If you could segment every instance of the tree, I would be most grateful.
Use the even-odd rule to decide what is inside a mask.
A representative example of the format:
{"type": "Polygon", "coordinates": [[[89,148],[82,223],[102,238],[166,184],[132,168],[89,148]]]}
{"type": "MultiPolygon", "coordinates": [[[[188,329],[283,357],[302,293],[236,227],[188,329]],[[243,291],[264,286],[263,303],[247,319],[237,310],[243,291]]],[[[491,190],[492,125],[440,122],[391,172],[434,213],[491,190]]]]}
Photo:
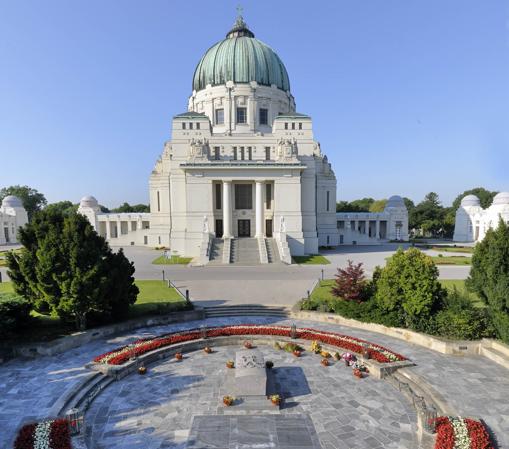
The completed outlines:
{"type": "Polygon", "coordinates": [[[476,293],[483,302],[487,305],[492,322],[499,337],[509,344],[509,226],[500,218],[497,229],[489,229],[483,240],[476,245],[472,258],[471,270],[466,285],[469,290],[476,293]]]}
{"type": "Polygon", "coordinates": [[[369,212],[377,213],[382,212],[384,211],[387,201],[387,199],[382,199],[380,200],[376,200],[370,205],[369,212]]]}
{"type": "Polygon", "coordinates": [[[477,187],[465,191],[461,194],[457,196],[452,205],[452,209],[454,214],[459,207],[462,199],[466,196],[471,194],[476,196],[479,198],[480,202],[482,208],[488,208],[492,203],[494,196],[499,192],[495,191],[489,191],[482,187],[477,187]]]}
{"type": "Polygon", "coordinates": [[[434,192],[430,192],[425,196],[424,200],[412,209],[409,215],[409,220],[411,229],[421,229],[426,234],[434,236],[441,233],[443,234],[445,231],[444,225],[445,211],[440,202],[438,195],[434,192]]]}
{"type": "Polygon", "coordinates": [[[332,289],[332,294],[345,300],[359,302],[365,299],[364,295],[367,283],[364,273],[363,263],[355,264],[350,260],[348,260],[348,266],[344,269],[338,268],[335,281],[335,285],[332,289]]]}
{"type": "Polygon", "coordinates": [[[364,199],[355,200],[351,202],[343,201],[338,202],[336,206],[336,212],[369,212],[369,209],[374,200],[373,198],[362,198],[364,199]]]}
{"type": "Polygon", "coordinates": [[[44,195],[36,190],[28,186],[14,185],[16,186],[5,187],[0,190],[0,203],[7,195],[13,195],[17,197],[21,200],[26,211],[28,216],[29,220],[31,220],[34,213],[42,209],[47,203],[47,201],[44,195]]]}
{"type": "Polygon", "coordinates": [[[64,215],[69,215],[73,214],[77,212],[79,206],[78,204],[74,204],[70,201],[59,201],[61,202],[52,203],[48,204],[45,208],[45,211],[54,211],[58,213],[60,213],[64,215]]]}
{"type": "Polygon", "coordinates": [[[137,213],[150,212],[150,209],[148,205],[142,204],[130,205],[129,203],[125,202],[122,205],[117,208],[113,209],[112,208],[112,212],[123,213],[130,213],[128,212],[137,213]]]}
{"type": "Polygon", "coordinates": [[[125,314],[131,304],[135,303],[138,290],[134,283],[134,265],[126,259],[122,252],[114,254],[104,239],[97,234],[86,218],[79,214],[65,216],[59,211],[50,210],[37,213],[32,222],[20,229],[19,238],[24,247],[19,254],[9,253],[7,257],[10,276],[14,284],[15,291],[29,301],[36,310],[58,315],[65,321],[73,321],[78,329],[86,329],[88,316],[97,313],[113,319],[125,314]]]}
{"type": "Polygon", "coordinates": [[[411,248],[406,251],[400,248],[388,261],[386,266],[381,271],[376,285],[375,300],[381,309],[390,312],[397,312],[401,320],[400,324],[419,331],[427,331],[433,314],[441,308],[446,293],[438,280],[438,270],[431,258],[415,248],[411,248]]]}

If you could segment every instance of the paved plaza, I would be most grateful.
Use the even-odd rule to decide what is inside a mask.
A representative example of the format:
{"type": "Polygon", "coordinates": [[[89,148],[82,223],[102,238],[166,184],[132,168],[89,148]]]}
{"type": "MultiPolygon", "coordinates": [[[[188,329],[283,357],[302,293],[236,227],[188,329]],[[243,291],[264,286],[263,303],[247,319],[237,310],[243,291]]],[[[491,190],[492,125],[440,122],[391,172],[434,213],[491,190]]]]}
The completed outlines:
{"type": "MultiPolygon", "coordinates": [[[[208,356],[200,352],[191,353],[180,365],[169,360],[150,366],[146,376],[132,375],[112,384],[97,397],[86,416],[95,447],[122,448],[137,447],[135,441],[141,437],[145,448],[185,447],[194,416],[213,415],[219,411],[225,359],[232,358],[235,347],[225,347],[208,356]]],[[[341,363],[325,368],[320,366],[317,358],[307,354],[300,360],[268,347],[260,347],[266,359],[273,360],[288,397],[280,412],[282,416],[303,413],[310,417],[323,448],[374,447],[412,448],[416,419],[410,404],[387,382],[370,377],[359,381],[341,363]]],[[[297,322],[298,326],[337,331],[381,344],[410,358],[417,365],[409,369],[421,376],[461,415],[482,418],[499,439],[499,448],[509,448],[509,377],[506,369],[485,358],[478,356],[451,357],[376,333],[314,322],[297,322]]],[[[24,422],[47,417],[56,399],[88,372],[82,367],[95,356],[136,339],[199,326],[204,322],[190,322],[180,324],[141,329],[124,335],[98,340],[53,357],[41,357],[31,360],[15,359],[0,366],[0,427],[2,447],[10,448],[17,428],[24,422]]],[[[220,318],[206,320],[207,325],[237,324],[250,322],[291,324],[287,319],[251,318],[220,318]]]]}

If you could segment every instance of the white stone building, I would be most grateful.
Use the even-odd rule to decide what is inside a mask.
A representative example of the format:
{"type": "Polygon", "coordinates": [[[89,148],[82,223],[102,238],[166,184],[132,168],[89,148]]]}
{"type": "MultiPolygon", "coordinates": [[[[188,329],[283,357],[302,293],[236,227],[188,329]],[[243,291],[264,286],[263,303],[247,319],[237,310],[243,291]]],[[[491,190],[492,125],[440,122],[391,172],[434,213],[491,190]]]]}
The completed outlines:
{"type": "Polygon", "coordinates": [[[351,232],[341,232],[336,211],[336,178],[331,166],[314,137],[312,117],[297,112],[286,69],[278,55],[264,43],[256,39],[240,16],[224,39],[209,48],[199,62],[193,76],[193,91],[188,101],[187,112],[174,116],[171,129],[171,140],[167,141],[150,177],[150,214],[101,214],[96,199],[87,196],[82,200],[79,211],[88,217],[95,228],[113,244],[141,244],[169,247],[173,252],[187,256],[198,256],[206,264],[212,255],[228,264],[240,250],[257,253],[252,257],[263,263],[278,259],[289,263],[292,255],[315,254],[320,246],[333,246],[354,241],[360,244],[395,238],[408,239],[407,218],[402,217],[401,203],[389,205],[383,213],[343,218],[351,232]],[[369,220],[367,237],[363,240],[361,228],[350,229],[350,223],[365,223],[369,220]]]}
{"type": "Polygon", "coordinates": [[[385,206],[384,211],[379,213],[357,212],[342,212],[336,214],[338,235],[338,244],[375,244],[390,241],[406,241],[409,239],[408,230],[408,212],[403,199],[399,196],[395,195],[390,197],[385,206]]]}
{"type": "Polygon", "coordinates": [[[481,208],[479,197],[472,195],[467,195],[462,200],[460,206],[456,212],[455,225],[453,240],[456,242],[477,242],[483,239],[488,229],[497,227],[500,219],[509,224],[509,192],[500,192],[494,198],[491,206],[486,209],[481,208]]]}
{"type": "Polygon", "coordinates": [[[28,223],[28,217],[26,212],[20,199],[14,196],[10,195],[3,199],[0,209],[0,224],[2,229],[0,231],[0,245],[14,244],[17,243],[17,236],[18,228],[28,223]]]}

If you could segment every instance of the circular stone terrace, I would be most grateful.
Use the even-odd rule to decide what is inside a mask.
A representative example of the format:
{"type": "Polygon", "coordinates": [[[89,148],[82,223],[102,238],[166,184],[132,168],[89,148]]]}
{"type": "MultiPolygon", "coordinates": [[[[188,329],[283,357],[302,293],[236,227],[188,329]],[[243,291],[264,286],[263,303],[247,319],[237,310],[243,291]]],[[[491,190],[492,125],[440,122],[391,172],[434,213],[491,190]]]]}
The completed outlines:
{"type": "MultiPolygon", "coordinates": [[[[23,423],[49,417],[56,401],[68,390],[82,381],[91,371],[83,367],[96,356],[139,339],[192,328],[252,323],[306,327],[318,330],[337,332],[381,345],[410,359],[416,366],[404,368],[425,381],[456,414],[482,418],[497,437],[500,448],[509,447],[509,377],[506,369],[481,356],[448,356],[380,334],[336,325],[265,317],[230,317],[140,329],[124,335],[93,341],[83,346],[52,357],[41,357],[31,360],[12,360],[0,366],[0,425],[3,447],[11,448],[17,430],[23,423]]],[[[85,416],[87,443],[88,448],[195,448],[188,442],[194,416],[234,416],[238,427],[260,447],[302,447],[304,439],[293,441],[265,442],[256,427],[275,422],[264,418],[256,424],[239,405],[226,409],[221,404],[222,395],[230,393],[224,389],[224,380],[227,375],[226,360],[235,358],[239,345],[216,346],[211,338],[212,354],[197,350],[186,353],[182,363],[166,357],[149,365],[147,374],[143,376],[133,373],[108,385],[92,402],[85,416]]],[[[285,400],[280,410],[271,412],[283,417],[306,416],[311,432],[323,448],[417,448],[417,416],[410,402],[390,383],[372,376],[358,380],[343,363],[335,362],[326,367],[320,365],[320,357],[305,351],[303,357],[298,358],[267,345],[258,345],[265,359],[274,361],[273,375],[285,400]]],[[[209,447],[224,449],[235,445],[223,418],[211,423],[210,433],[226,435],[225,439],[214,441],[209,447]]]]}

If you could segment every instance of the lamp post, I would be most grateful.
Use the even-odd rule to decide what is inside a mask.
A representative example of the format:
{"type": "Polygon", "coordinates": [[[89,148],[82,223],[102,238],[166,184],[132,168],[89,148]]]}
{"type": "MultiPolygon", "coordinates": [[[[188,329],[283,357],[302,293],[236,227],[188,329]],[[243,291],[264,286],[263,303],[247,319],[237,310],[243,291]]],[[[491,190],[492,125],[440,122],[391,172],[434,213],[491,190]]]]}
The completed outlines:
{"type": "Polygon", "coordinates": [[[297,328],[295,323],[293,323],[291,327],[290,333],[290,337],[293,339],[296,339],[297,337],[297,328]]]}

